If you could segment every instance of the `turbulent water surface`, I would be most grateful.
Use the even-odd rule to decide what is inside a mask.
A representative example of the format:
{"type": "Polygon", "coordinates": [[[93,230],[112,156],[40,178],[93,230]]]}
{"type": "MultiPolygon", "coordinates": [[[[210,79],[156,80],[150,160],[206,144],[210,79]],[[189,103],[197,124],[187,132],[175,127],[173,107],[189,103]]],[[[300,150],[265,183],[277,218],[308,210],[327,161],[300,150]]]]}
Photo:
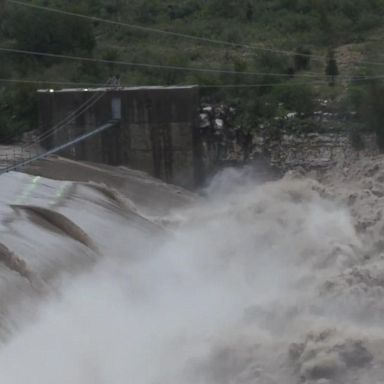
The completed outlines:
{"type": "Polygon", "coordinates": [[[279,181],[260,183],[241,172],[228,170],[216,177],[201,198],[161,183],[142,174],[123,168],[113,168],[55,160],[41,163],[26,173],[11,173],[0,176],[0,291],[0,382],[6,384],[182,384],[296,384],[301,383],[380,384],[384,377],[384,334],[382,325],[384,314],[384,257],[380,240],[380,217],[375,221],[376,229],[370,233],[359,228],[356,211],[347,206],[351,199],[356,202],[360,196],[339,198],[335,190],[310,179],[287,176],[279,181]]]}

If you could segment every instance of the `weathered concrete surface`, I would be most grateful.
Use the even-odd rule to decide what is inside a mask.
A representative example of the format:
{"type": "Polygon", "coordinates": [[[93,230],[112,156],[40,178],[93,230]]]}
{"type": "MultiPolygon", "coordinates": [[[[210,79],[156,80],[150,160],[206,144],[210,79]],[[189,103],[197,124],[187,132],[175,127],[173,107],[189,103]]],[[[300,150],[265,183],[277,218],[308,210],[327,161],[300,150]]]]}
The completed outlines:
{"type": "Polygon", "coordinates": [[[112,113],[118,113],[121,109],[121,122],[117,127],[89,139],[67,150],[63,155],[77,160],[83,160],[112,165],[125,165],[148,173],[167,182],[190,188],[195,186],[200,179],[198,138],[194,136],[196,129],[199,98],[198,87],[192,86],[179,87],[113,88],[89,89],[70,89],[59,91],[39,91],[39,106],[40,126],[44,127],[42,131],[50,129],[89,100],[88,106],[84,106],[65,128],[58,131],[43,143],[45,147],[51,148],[92,130],[114,117],[112,113]]]}
{"type": "Polygon", "coordinates": [[[180,208],[194,202],[197,196],[180,187],[174,186],[153,178],[143,172],[134,170],[124,167],[115,167],[107,165],[86,162],[79,162],[60,157],[50,157],[49,159],[36,161],[23,169],[25,173],[55,180],[85,183],[95,183],[101,185],[105,185],[110,189],[117,191],[126,198],[134,202],[137,207],[144,213],[149,216],[154,216],[163,215],[172,208],[180,208]]]}

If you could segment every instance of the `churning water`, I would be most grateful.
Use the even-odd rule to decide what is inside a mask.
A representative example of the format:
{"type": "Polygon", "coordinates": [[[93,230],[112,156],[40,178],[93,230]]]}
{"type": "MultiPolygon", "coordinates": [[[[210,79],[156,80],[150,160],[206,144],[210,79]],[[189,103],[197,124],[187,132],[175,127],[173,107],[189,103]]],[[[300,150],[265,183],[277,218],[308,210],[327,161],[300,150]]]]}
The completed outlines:
{"type": "Polygon", "coordinates": [[[261,184],[232,169],[217,176],[201,199],[135,174],[137,197],[129,194],[129,184],[122,184],[119,191],[98,184],[54,180],[16,173],[1,176],[0,289],[0,382],[6,384],[249,384],[347,383],[380,384],[384,377],[384,333],[382,325],[384,314],[384,256],[370,254],[355,229],[354,221],[347,207],[329,198],[325,187],[309,179],[284,178],[278,181],[261,184]]]}

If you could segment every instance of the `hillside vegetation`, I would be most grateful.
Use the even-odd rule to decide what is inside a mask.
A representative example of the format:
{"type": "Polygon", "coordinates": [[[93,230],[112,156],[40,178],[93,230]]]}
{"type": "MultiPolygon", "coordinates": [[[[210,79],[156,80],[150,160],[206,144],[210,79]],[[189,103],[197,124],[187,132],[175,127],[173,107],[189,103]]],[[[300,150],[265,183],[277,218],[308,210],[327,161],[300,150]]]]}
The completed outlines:
{"type": "Polygon", "coordinates": [[[384,75],[383,28],[384,0],[117,0],[31,0],[27,4],[46,6],[69,12],[145,27],[142,29],[33,8],[3,0],[0,6],[0,47],[51,54],[101,59],[105,62],[94,62],[1,51],[0,82],[0,140],[37,127],[35,89],[40,88],[62,88],[57,82],[105,84],[112,76],[119,75],[122,85],[147,85],[200,84],[204,98],[213,102],[227,102],[237,107],[239,122],[245,130],[257,129],[258,123],[292,111],[299,112],[302,117],[310,116],[316,108],[318,99],[327,98],[341,111],[356,111],[361,123],[361,129],[374,129],[380,133],[384,122],[380,101],[384,91],[380,76],[384,75]],[[198,40],[161,33],[154,29],[222,41],[226,43],[198,40]],[[170,69],[116,64],[115,61],[175,67],[180,69],[170,69]],[[179,67],[214,69],[222,72],[209,72],[185,70],[179,67]],[[41,81],[42,83],[10,82],[5,79],[41,81]]]}

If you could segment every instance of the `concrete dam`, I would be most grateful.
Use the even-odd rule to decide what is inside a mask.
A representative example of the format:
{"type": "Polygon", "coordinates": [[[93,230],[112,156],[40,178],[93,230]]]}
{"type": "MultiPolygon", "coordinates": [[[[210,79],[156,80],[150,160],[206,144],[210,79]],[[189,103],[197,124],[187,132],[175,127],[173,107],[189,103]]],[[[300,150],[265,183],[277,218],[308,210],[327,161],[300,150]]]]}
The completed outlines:
{"type": "Polygon", "coordinates": [[[74,114],[65,129],[59,130],[43,142],[44,147],[49,149],[66,142],[105,123],[112,118],[119,122],[114,128],[62,151],[61,155],[77,160],[83,160],[113,165],[123,165],[146,172],[155,177],[171,183],[190,188],[200,185],[203,178],[201,151],[201,140],[198,127],[199,99],[199,89],[195,86],[180,87],[94,88],[88,89],[38,90],[39,117],[42,134],[56,126],[68,116],[74,114]]]}

